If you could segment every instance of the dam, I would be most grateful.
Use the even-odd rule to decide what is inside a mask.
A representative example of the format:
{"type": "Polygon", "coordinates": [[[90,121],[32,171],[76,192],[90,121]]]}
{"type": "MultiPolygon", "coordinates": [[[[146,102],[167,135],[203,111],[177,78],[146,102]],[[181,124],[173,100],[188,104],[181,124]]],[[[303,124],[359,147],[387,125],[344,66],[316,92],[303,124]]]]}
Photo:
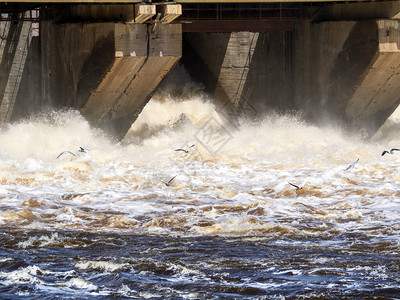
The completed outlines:
{"type": "Polygon", "coordinates": [[[331,120],[351,130],[361,131],[367,136],[373,135],[382,125],[398,106],[400,98],[400,34],[399,29],[400,1],[209,1],[205,0],[151,1],[72,1],[46,0],[37,2],[23,1],[9,1],[0,3],[0,122],[4,124],[32,115],[48,108],[79,110],[91,125],[100,128],[118,140],[122,139],[164,79],[178,63],[183,65],[193,79],[203,84],[221,113],[229,119],[244,115],[262,114],[269,111],[285,112],[300,112],[306,120],[317,122],[331,120]]]}
{"type": "Polygon", "coordinates": [[[196,0],[130,2],[105,0],[93,1],[40,0],[35,2],[0,2],[0,299],[240,299],[400,299],[400,150],[400,119],[398,106],[399,54],[398,1],[218,1],[196,0]]]}

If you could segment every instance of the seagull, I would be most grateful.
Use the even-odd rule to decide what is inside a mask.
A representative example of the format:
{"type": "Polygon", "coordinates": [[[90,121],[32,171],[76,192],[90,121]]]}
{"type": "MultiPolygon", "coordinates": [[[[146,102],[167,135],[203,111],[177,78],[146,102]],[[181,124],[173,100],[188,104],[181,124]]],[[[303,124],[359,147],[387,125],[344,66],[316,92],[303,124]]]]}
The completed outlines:
{"type": "Polygon", "coordinates": [[[396,148],[394,148],[389,151],[386,150],[382,152],[381,156],[383,156],[387,153],[390,154],[394,154],[393,151],[400,151],[400,149],[396,148]]]}
{"type": "MultiPolygon", "coordinates": [[[[64,154],[65,154],[67,153],[72,155],[75,156],[77,155],[70,151],[64,151],[60,153],[57,157],[57,159],[64,154]]],[[[78,150],[78,152],[84,153],[88,153],[86,152],[90,150],[82,147],[81,146],[78,150]]]]}
{"type": "Polygon", "coordinates": [[[171,178],[168,182],[165,182],[161,180],[159,180],[167,186],[170,186],[171,184],[171,183],[177,175],[175,175],[175,176],[171,178]]]}
{"type": "Polygon", "coordinates": [[[355,166],[355,164],[360,160],[357,158],[358,159],[351,164],[345,169],[346,171],[355,166]]]}
{"type": "Polygon", "coordinates": [[[72,156],[77,156],[75,154],[70,151],[64,151],[62,152],[58,155],[56,159],[57,159],[64,154],[68,153],[69,154],[74,155],[72,156]]]}
{"type": "Polygon", "coordinates": [[[303,187],[298,186],[289,182],[288,183],[292,186],[296,188],[296,190],[304,189],[303,188],[303,187]]]}
{"type": "Polygon", "coordinates": [[[190,148],[194,147],[196,145],[194,144],[190,146],[187,150],[181,148],[174,150],[177,151],[182,151],[186,153],[188,153],[190,148]]]}

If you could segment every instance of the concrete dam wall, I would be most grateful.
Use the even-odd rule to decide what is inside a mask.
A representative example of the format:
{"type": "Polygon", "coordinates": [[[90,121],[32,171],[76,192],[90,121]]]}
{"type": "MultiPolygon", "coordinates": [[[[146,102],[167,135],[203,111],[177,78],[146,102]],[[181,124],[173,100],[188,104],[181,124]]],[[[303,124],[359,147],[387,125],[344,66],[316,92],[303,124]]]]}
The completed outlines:
{"type": "Polygon", "coordinates": [[[316,122],[329,119],[339,123],[350,129],[363,130],[369,136],[375,133],[397,107],[400,100],[400,80],[399,21],[391,18],[375,19],[371,15],[362,20],[342,11],[341,15],[360,20],[339,20],[332,9],[324,11],[325,21],[312,22],[312,20],[275,21],[274,27],[262,22],[252,26],[238,22],[230,32],[229,26],[217,27],[171,23],[179,14],[153,11],[147,7],[133,10],[124,9],[124,16],[114,9],[99,12],[113,17],[96,23],[98,9],[89,14],[77,7],[64,13],[58,22],[44,21],[40,22],[40,34],[32,35],[32,22],[0,22],[1,35],[0,54],[1,63],[0,76],[0,122],[7,122],[39,111],[45,107],[79,109],[92,125],[101,128],[118,139],[122,139],[164,78],[180,59],[194,79],[203,83],[218,109],[222,112],[246,113],[249,117],[271,111],[287,112],[300,111],[309,120],[316,122]],[[69,21],[71,14],[75,14],[74,22],[69,21]],[[91,22],[82,22],[81,18],[89,18],[91,22]]]}
{"type": "Polygon", "coordinates": [[[1,63],[7,66],[0,70],[1,94],[0,121],[3,123],[33,114],[46,108],[66,109],[71,108],[79,110],[92,125],[100,128],[118,140],[122,139],[166,75],[180,59],[182,51],[182,36],[180,24],[169,24],[175,17],[175,10],[169,11],[162,7],[157,22],[142,23],[150,18],[157,10],[141,10],[141,5],[137,5],[135,15],[132,6],[122,5],[124,21],[114,21],[121,16],[116,9],[98,10],[98,6],[87,15],[87,11],[77,8],[63,11],[58,21],[41,21],[37,44],[26,46],[25,56],[33,57],[29,60],[20,58],[21,45],[26,41],[32,22],[24,21],[1,22],[3,31],[0,53],[1,63]],[[93,20],[107,16],[112,19],[99,22],[93,20]],[[91,22],[82,21],[82,15],[89,18],[91,22]],[[7,90],[13,90],[12,102],[7,90]],[[65,22],[70,17],[76,22],[65,22]],[[19,74],[17,83],[15,74],[19,74]],[[16,59],[19,63],[14,67],[16,59]],[[20,28],[29,28],[24,31],[20,28]]]}
{"type": "Polygon", "coordinates": [[[399,22],[394,20],[341,21],[317,23],[306,21],[297,21],[292,29],[272,32],[192,33],[184,33],[184,49],[182,61],[195,79],[203,81],[213,95],[217,105],[224,106],[229,103],[242,109],[248,105],[258,113],[273,110],[280,112],[301,111],[307,119],[314,121],[331,119],[353,129],[363,129],[369,136],[378,129],[398,106],[400,82],[399,22]]]}
{"type": "Polygon", "coordinates": [[[44,81],[46,85],[43,96],[58,107],[66,106],[81,110],[82,114],[95,126],[100,127],[119,139],[123,137],[155,91],[161,81],[181,57],[181,32],[179,24],[159,25],[153,33],[148,24],[100,23],[102,24],[66,24],[55,26],[50,24],[45,27],[43,37],[49,44],[41,48],[47,51],[41,54],[49,58],[42,60],[47,64],[43,70],[44,81]],[[54,76],[58,77],[53,81],[54,76]]]}

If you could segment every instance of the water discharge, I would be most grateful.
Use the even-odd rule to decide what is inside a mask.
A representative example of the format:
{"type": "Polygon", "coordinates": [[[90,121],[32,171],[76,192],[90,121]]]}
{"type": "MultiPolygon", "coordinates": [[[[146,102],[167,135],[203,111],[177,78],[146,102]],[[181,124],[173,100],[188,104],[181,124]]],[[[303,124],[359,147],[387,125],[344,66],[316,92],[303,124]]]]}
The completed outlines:
{"type": "Polygon", "coordinates": [[[240,126],[229,126],[200,91],[187,96],[170,99],[160,94],[149,103],[123,142],[116,143],[92,127],[75,111],[53,112],[10,125],[0,132],[0,295],[5,298],[15,296],[29,298],[33,295],[54,298],[130,297],[135,298],[297,298],[301,297],[352,298],[379,297],[394,298],[400,294],[399,250],[400,174],[400,154],[380,156],[383,150],[400,146],[396,117],[371,141],[365,141],[356,135],[350,136],[333,126],[314,126],[295,116],[267,115],[254,122],[240,121],[240,126]],[[77,156],[65,155],[56,160],[57,155],[64,150],[75,152],[77,156]],[[187,153],[173,150],[195,144],[187,153]],[[160,183],[176,175],[170,187],[160,183]],[[344,170],[358,158],[359,162],[352,169],[344,170]],[[89,149],[88,153],[76,152],[81,146],[89,149]],[[303,186],[296,191],[288,182],[303,186]]]}

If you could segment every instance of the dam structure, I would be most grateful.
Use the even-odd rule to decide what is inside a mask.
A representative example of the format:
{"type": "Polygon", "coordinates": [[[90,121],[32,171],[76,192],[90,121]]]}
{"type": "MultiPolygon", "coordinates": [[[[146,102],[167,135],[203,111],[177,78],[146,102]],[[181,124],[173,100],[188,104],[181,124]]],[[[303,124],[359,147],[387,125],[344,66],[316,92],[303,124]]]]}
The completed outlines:
{"type": "Polygon", "coordinates": [[[251,116],[269,111],[286,112],[299,112],[310,121],[331,120],[370,136],[378,130],[398,106],[400,98],[400,1],[238,1],[179,0],[175,1],[77,1],[45,0],[40,1],[9,1],[0,3],[0,122],[4,124],[39,112],[46,108],[77,109],[94,126],[101,128],[118,140],[122,139],[164,79],[178,63],[182,63],[193,79],[203,83],[220,112],[231,119],[243,114],[251,116]]]}

